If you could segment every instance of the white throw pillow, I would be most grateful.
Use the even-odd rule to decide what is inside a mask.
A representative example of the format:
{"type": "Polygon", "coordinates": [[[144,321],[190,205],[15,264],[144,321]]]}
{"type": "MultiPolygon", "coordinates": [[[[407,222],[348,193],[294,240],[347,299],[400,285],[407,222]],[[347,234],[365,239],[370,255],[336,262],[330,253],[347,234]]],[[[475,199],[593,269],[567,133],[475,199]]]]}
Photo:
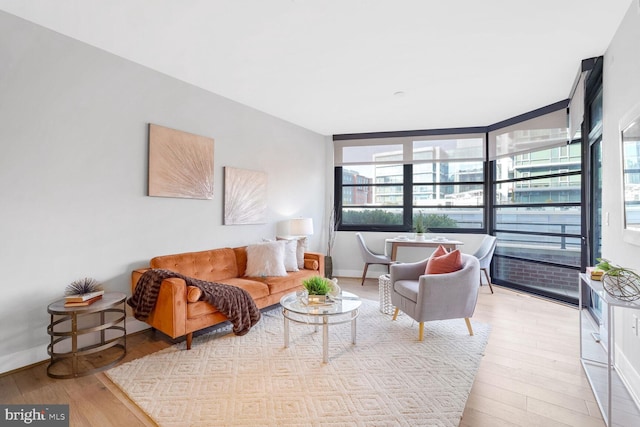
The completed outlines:
{"type": "Polygon", "coordinates": [[[253,277],[282,276],[286,276],[287,272],[285,268],[284,260],[285,248],[285,242],[278,241],[276,242],[266,242],[247,246],[247,259],[246,276],[253,277]]]}
{"type": "Polygon", "coordinates": [[[296,253],[297,265],[299,269],[304,269],[304,255],[307,248],[307,236],[301,237],[292,237],[294,238],[277,237],[277,241],[296,241],[297,243],[296,253]]]}
{"type": "Polygon", "coordinates": [[[291,272],[299,271],[298,263],[297,258],[297,250],[298,244],[296,240],[286,240],[284,247],[284,263],[286,271],[291,272]]]}
{"type": "Polygon", "coordinates": [[[307,237],[301,237],[297,239],[297,256],[298,266],[300,269],[304,269],[304,255],[306,251],[307,247],[307,237]]]}

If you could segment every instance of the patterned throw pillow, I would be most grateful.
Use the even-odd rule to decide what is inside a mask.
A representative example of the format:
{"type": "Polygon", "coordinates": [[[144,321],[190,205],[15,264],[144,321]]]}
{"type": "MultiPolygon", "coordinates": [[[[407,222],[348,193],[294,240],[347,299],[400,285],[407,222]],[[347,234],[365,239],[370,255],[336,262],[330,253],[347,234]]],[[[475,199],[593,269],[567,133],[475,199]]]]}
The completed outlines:
{"type": "Polygon", "coordinates": [[[425,274],[442,274],[454,272],[459,270],[462,268],[461,253],[458,249],[447,253],[446,249],[440,244],[428,260],[425,270],[425,274]]]}

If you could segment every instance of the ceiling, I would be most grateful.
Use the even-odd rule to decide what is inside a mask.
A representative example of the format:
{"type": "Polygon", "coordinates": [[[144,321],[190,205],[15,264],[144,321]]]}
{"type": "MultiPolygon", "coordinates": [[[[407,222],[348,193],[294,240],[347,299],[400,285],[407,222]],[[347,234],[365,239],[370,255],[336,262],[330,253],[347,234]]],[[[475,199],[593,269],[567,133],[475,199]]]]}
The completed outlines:
{"type": "Polygon", "coordinates": [[[545,0],[527,1],[499,0],[75,0],[0,0],[0,9],[148,67],[324,135],[346,133],[462,127],[488,125],[567,98],[582,59],[603,55],[632,0],[545,0]]]}

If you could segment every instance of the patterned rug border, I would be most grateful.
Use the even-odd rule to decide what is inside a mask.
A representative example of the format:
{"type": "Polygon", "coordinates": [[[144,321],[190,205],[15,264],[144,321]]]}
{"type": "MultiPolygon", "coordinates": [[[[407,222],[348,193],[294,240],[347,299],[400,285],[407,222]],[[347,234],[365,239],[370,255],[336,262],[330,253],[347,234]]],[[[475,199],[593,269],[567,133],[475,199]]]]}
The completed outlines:
{"type": "Polygon", "coordinates": [[[472,320],[475,336],[469,336],[463,319],[425,322],[425,341],[417,342],[418,324],[404,314],[394,322],[389,315],[380,313],[378,301],[364,299],[357,322],[357,345],[352,345],[348,324],[331,326],[329,330],[329,363],[322,364],[322,333],[307,325],[291,324],[290,348],[283,348],[282,308],[276,307],[262,311],[263,318],[246,336],[233,336],[230,323],[194,338],[192,349],[187,351],[183,342],[115,367],[105,372],[106,376],[144,412],[160,426],[208,426],[214,418],[215,425],[236,426],[316,426],[367,426],[371,425],[416,426],[458,426],[491,330],[490,325],[472,320]]]}

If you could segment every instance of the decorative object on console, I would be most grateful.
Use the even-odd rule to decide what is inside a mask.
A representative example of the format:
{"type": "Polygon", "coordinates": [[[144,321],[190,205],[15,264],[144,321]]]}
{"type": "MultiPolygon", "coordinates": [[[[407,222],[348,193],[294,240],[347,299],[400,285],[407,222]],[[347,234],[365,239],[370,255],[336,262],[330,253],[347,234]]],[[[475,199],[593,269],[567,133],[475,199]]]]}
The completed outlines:
{"type": "Polygon", "coordinates": [[[597,267],[586,267],[586,273],[591,279],[592,280],[598,281],[602,281],[603,276],[605,272],[605,271],[597,267]]]}
{"type": "Polygon", "coordinates": [[[231,167],[224,167],[225,180],[224,183],[225,188],[224,195],[224,225],[230,225],[257,224],[263,224],[267,222],[267,175],[265,172],[235,168],[231,167]]]}
{"type": "Polygon", "coordinates": [[[213,199],[214,139],[156,125],[149,124],[149,170],[148,195],[153,196],[204,199],[213,199]]]}
{"type": "Polygon", "coordinates": [[[64,308],[65,307],[79,307],[88,306],[102,299],[103,295],[103,291],[99,291],[96,295],[90,298],[81,300],[79,301],[71,301],[67,298],[65,298],[64,308]]]}
{"type": "MultiPolygon", "coordinates": [[[[65,289],[65,295],[68,297],[77,297],[98,292],[101,292],[100,295],[104,293],[102,286],[99,282],[92,278],[87,277],[74,281],[68,285],[65,289]]],[[[83,300],[99,295],[97,294],[86,297],[83,300]]]]}
{"type": "Polygon", "coordinates": [[[93,278],[86,277],[82,279],[76,280],[68,285],[65,289],[65,300],[64,307],[74,307],[87,306],[101,299],[104,292],[101,284],[93,278]]]}
{"type": "Polygon", "coordinates": [[[612,264],[609,260],[599,258],[597,268],[603,270],[604,274],[602,277],[603,287],[608,294],[617,299],[628,302],[640,299],[640,276],[633,270],[612,264]]]}

